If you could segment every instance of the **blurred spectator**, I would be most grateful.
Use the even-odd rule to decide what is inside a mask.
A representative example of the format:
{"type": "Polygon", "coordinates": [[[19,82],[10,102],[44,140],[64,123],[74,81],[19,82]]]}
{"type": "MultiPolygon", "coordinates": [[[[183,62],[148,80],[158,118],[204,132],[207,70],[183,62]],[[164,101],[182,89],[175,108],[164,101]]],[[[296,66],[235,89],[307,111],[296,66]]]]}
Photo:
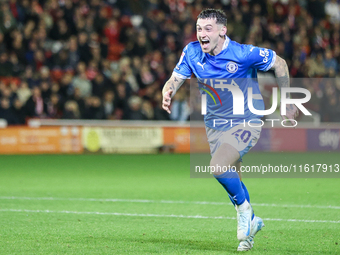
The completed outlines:
{"type": "Polygon", "coordinates": [[[140,68],[140,72],[137,75],[137,81],[139,85],[139,88],[142,89],[146,88],[147,86],[151,84],[155,81],[155,77],[152,71],[151,71],[149,66],[145,65],[144,65],[140,68]]]}
{"type": "Polygon", "coordinates": [[[139,97],[135,96],[131,96],[128,101],[129,109],[128,119],[133,120],[146,120],[147,118],[147,116],[143,113],[141,109],[142,103],[142,99],[139,97]]]}
{"type": "Polygon", "coordinates": [[[32,90],[32,95],[27,101],[25,105],[26,110],[27,112],[26,113],[28,117],[44,117],[45,114],[44,109],[44,104],[43,99],[41,95],[41,91],[39,87],[35,86],[32,90]]]}
{"type": "Polygon", "coordinates": [[[90,53],[90,49],[88,43],[88,37],[86,33],[84,32],[82,32],[78,34],[78,48],[79,60],[84,62],[87,63],[88,63],[91,57],[89,53],[90,53]]]}
{"type": "Polygon", "coordinates": [[[334,57],[338,65],[338,69],[335,71],[339,72],[340,66],[339,67],[340,63],[340,45],[335,45],[334,48],[334,57]]]}
{"type": "Polygon", "coordinates": [[[0,98],[0,119],[5,119],[9,125],[15,124],[19,124],[19,122],[14,113],[11,107],[10,106],[10,102],[8,98],[4,97],[0,98]]]}
{"type": "Polygon", "coordinates": [[[92,81],[92,95],[100,97],[100,98],[103,97],[105,91],[109,89],[112,89],[110,81],[100,72],[99,71],[96,75],[96,76],[92,81]]]}
{"type": "Polygon", "coordinates": [[[308,9],[309,11],[316,21],[320,21],[319,20],[324,18],[325,16],[325,1],[323,0],[309,0],[308,3],[308,9]]]}
{"type": "Polygon", "coordinates": [[[333,23],[339,23],[340,21],[340,6],[337,0],[329,0],[325,5],[325,11],[328,16],[330,16],[330,21],[333,23]]]}
{"type": "MultiPolygon", "coordinates": [[[[323,94],[321,90],[318,88],[317,83],[315,84],[308,83],[306,84],[305,85],[307,89],[308,89],[311,94],[311,98],[304,106],[311,110],[315,111],[316,112],[320,112],[320,106],[323,94]]],[[[311,82],[311,80],[308,81],[311,82]]]]}
{"type": "Polygon", "coordinates": [[[324,95],[321,102],[321,115],[322,121],[333,122],[331,121],[336,121],[338,108],[337,101],[338,100],[335,86],[334,81],[333,79],[327,79],[325,80],[324,89],[324,95]]]}
{"type": "Polygon", "coordinates": [[[5,86],[7,85],[2,84],[0,90],[1,88],[0,95],[0,96],[8,99],[10,104],[11,105],[12,105],[14,101],[17,97],[16,93],[12,90],[10,86],[5,86]]]}
{"type": "Polygon", "coordinates": [[[44,102],[47,102],[49,100],[51,93],[50,87],[48,82],[46,81],[42,81],[40,86],[42,98],[43,98],[44,102]]]}
{"type": "Polygon", "coordinates": [[[102,71],[105,76],[105,77],[109,79],[112,75],[112,72],[110,64],[111,64],[109,60],[105,59],[103,59],[101,63],[101,65],[102,71]]]}
{"type": "Polygon", "coordinates": [[[77,38],[73,36],[71,36],[68,45],[68,59],[67,66],[71,68],[74,68],[78,63],[80,59],[80,56],[78,50],[77,38]]]}
{"type": "Polygon", "coordinates": [[[55,83],[53,84],[51,89],[52,91],[53,92],[57,93],[64,98],[66,98],[76,90],[76,87],[73,87],[72,73],[65,73],[63,77],[61,79],[59,83],[55,83]],[[53,86],[55,90],[56,91],[53,91],[53,86]]]}
{"type": "Polygon", "coordinates": [[[165,44],[163,48],[163,53],[167,55],[174,52],[177,52],[180,48],[174,36],[175,35],[170,34],[165,37],[165,44]]]}
{"type": "Polygon", "coordinates": [[[326,71],[328,74],[330,69],[337,70],[337,65],[338,65],[337,61],[333,58],[333,54],[331,50],[329,49],[327,49],[325,54],[324,65],[326,69],[326,71]]]}
{"type": "Polygon", "coordinates": [[[78,88],[80,90],[82,98],[83,97],[87,97],[91,95],[91,91],[92,89],[90,81],[87,78],[85,72],[78,74],[73,80],[72,83],[73,90],[74,89],[78,88]]]}
{"type": "Polygon", "coordinates": [[[48,67],[46,66],[42,66],[39,70],[40,79],[41,83],[42,81],[49,82],[51,81],[50,76],[50,71],[48,67]]]}
{"type": "Polygon", "coordinates": [[[117,20],[113,18],[111,18],[107,23],[106,27],[104,29],[104,34],[108,39],[109,45],[114,45],[118,43],[120,34],[120,28],[119,28],[117,20]]]}
{"type": "Polygon", "coordinates": [[[31,91],[28,86],[28,83],[24,81],[19,85],[18,91],[17,89],[17,94],[18,98],[21,103],[21,104],[25,104],[28,99],[32,95],[31,91]]]}
{"type": "Polygon", "coordinates": [[[47,117],[52,118],[61,118],[62,116],[62,103],[58,94],[51,94],[48,102],[46,106],[46,109],[47,117]]]}
{"type": "MultiPolygon", "coordinates": [[[[182,48],[183,48],[188,44],[193,41],[197,40],[194,26],[192,25],[195,23],[186,23],[183,29],[183,37],[181,38],[182,42],[182,48]]],[[[154,45],[153,49],[157,49],[158,48],[157,41],[156,41],[158,37],[156,33],[154,36],[155,38],[153,43],[154,45]]],[[[153,31],[155,31],[154,29],[153,31]]]]}
{"type": "Polygon", "coordinates": [[[77,68],[78,75],[76,75],[72,82],[72,88],[74,89],[78,88],[80,91],[82,98],[90,96],[92,92],[92,87],[90,82],[87,78],[86,71],[86,66],[84,62],[79,62],[77,68]]]}
{"type": "Polygon", "coordinates": [[[75,88],[74,91],[74,93],[67,99],[70,101],[75,101],[77,104],[77,108],[80,115],[79,118],[83,118],[81,117],[84,116],[85,110],[85,102],[83,98],[82,97],[81,92],[79,88],[75,88]]]}
{"type": "Polygon", "coordinates": [[[86,73],[86,76],[88,80],[92,81],[96,76],[98,72],[98,65],[96,61],[92,60],[89,63],[85,73],[86,73]]]}
{"type": "Polygon", "coordinates": [[[86,100],[85,106],[85,110],[83,118],[88,119],[104,119],[105,117],[104,109],[103,109],[100,98],[95,96],[91,97],[88,97],[86,100]]]}
{"type": "Polygon", "coordinates": [[[144,117],[145,116],[147,120],[153,120],[154,118],[154,110],[150,101],[145,100],[142,102],[141,111],[143,115],[144,113],[144,117]]]}
{"type": "Polygon", "coordinates": [[[0,30],[5,34],[7,34],[14,30],[16,26],[16,21],[12,14],[9,10],[8,4],[6,3],[2,3],[2,12],[0,24],[0,30]]]}
{"type": "Polygon", "coordinates": [[[171,111],[170,118],[173,120],[180,121],[184,121],[188,120],[190,113],[189,104],[188,106],[187,98],[185,94],[185,90],[181,89],[182,90],[178,90],[172,100],[171,111]]]}
{"type": "Polygon", "coordinates": [[[161,91],[158,91],[156,94],[154,99],[155,101],[156,106],[154,108],[154,119],[157,120],[170,120],[169,114],[165,111],[163,110],[162,105],[162,95],[161,91]]]}
{"type": "Polygon", "coordinates": [[[114,114],[115,109],[116,111],[115,102],[115,95],[113,91],[109,90],[105,92],[104,95],[103,103],[104,111],[106,119],[115,119],[114,114]]]}
{"type": "Polygon", "coordinates": [[[0,76],[12,76],[13,74],[13,64],[9,61],[8,56],[9,55],[5,52],[2,52],[0,56],[0,76]]]}
{"type": "Polygon", "coordinates": [[[142,57],[146,55],[146,54],[150,52],[151,48],[147,41],[147,39],[145,33],[146,32],[140,32],[137,36],[136,41],[133,46],[129,53],[130,56],[137,56],[142,57]]]}
{"type": "Polygon", "coordinates": [[[17,55],[15,53],[11,53],[13,54],[10,54],[9,61],[11,62],[12,66],[12,75],[15,77],[17,77],[22,74],[24,70],[24,66],[23,64],[19,62],[17,55]]]}
{"type": "Polygon", "coordinates": [[[37,78],[38,74],[34,72],[33,73],[33,68],[29,65],[30,66],[26,66],[23,76],[23,79],[28,83],[29,87],[29,88],[33,88],[34,86],[38,86],[39,84],[39,82],[37,78]]]}
{"type": "Polygon", "coordinates": [[[96,32],[101,34],[103,31],[105,25],[107,21],[108,13],[108,9],[104,7],[102,7],[96,14],[95,18],[94,19],[94,23],[93,25],[96,32]]]}
{"type": "MultiPolygon", "coordinates": [[[[59,69],[65,70],[67,69],[70,63],[69,57],[68,53],[69,54],[66,50],[67,49],[63,49],[59,51],[58,54],[55,55],[53,60],[56,67],[61,68],[59,69]]],[[[74,64],[76,64],[76,61],[74,61],[74,64]]]]}
{"type": "Polygon", "coordinates": [[[77,102],[72,100],[70,100],[65,103],[65,109],[62,118],[65,119],[79,119],[80,117],[80,113],[77,102]]]}
{"type": "Polygon", "coordinates": [[[16,123],[14,124],[18,124],[22,125],[25,124],[25,120],[26,116],[24,106],[22,102],[17,98],[18,99],[15,99],[13,104],[12,109],[14,115],[16,119],[16,123]]]}
{"type": "Polygon", "coordinates": [[[4,39],[4,35],[1,30],[0,28],[0,53],[2,53],[6,51],[6,45],[4,39]]]}
{"type": "Polygon", "coordinates": [[[237,12],[234,17],[234,19],[229,25],[230,34],[233,40],[240,42],[244,42],[245,37],[247,32],[247,28],[245,24],[245,23],[242,22],[242,17],[241,13],[237,12]]]}
{"type": "Polygon", "coordinates": [[[318,53],[316,56],[316,58],[311,59],[309,66],[308,75],[311,77],[321,77],[325,75],[326,75],[326,71],[327,71],[324,64],[324,61],[322,53],[318,53]]]}
{"type": "Polygon", "coordinates": [[[125,85],[122,83],[121,83],[117,85],[117,93],[116,102],[117,108],[119,108],[123,114],[122,114],[121,118],[128,118],[128,103],[127,103],[129,96],[127,93],[125,85]]]}

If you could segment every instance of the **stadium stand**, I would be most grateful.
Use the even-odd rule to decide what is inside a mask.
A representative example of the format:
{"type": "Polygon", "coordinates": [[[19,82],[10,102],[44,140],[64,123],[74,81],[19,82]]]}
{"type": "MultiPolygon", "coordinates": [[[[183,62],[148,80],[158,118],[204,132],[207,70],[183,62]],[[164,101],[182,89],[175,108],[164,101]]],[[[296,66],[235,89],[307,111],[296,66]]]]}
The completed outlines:
{"type": "Polygon", "coordinates": [[[322,77],[336,78],[332,82],[303,84],[313,95],[308,107],[321,115],[321,122],[340,122],[340,80],[339,76],[340,50],[340,6],[337,0],[326,1],[320,0],[270,0],[266,1],[228,0],[168,0],[164,1],[154,0],[0,0],[0,119],[5,119],[10,125],[25,124],[28,118],[76,119],[145,120],[187,120],[190,113],[186,96],[190,94],[185,87],[174,99],[173,105],[176,109],[171,116],[161,109],[161,88],[171,73],[184,46],[195,39],[195,23],[197,15],[204,8],[211,7],[224,9],[228,16],[228,35],[235,41],[271,48],[287,60],[292,78],[309,78],[322,77]]]}

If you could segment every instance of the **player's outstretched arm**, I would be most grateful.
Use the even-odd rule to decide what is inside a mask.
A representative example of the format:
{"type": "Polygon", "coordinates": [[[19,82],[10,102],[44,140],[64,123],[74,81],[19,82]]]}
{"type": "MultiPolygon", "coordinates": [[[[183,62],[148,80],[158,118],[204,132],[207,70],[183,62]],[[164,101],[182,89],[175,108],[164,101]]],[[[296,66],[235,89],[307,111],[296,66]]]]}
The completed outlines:
{"type": "Polygon", "coordinates": [[[170,114],[171,112],[169,108],[171,103],[171,99],[175,94],[176,92],[184,82],[186,80],[176,77],[173,73],[172,75],[168,81],[165,84],[162,91],[163,96],[162,107],[162,108],[170,114]]]}
{"type": "MultiPolygon", "coordinates": [[[[272,68],[274,70],[277,82],[280,88],[286,87],[290,87],[290,83],[289,72],[287,64],[285,60],[278,56],[276,56],[276,59],[274,64],[272,68]]],[[[286,111],[286,115],[281,117],[284,119],[286,118],[291,119],[295,119],[298,115],[298,110],[296,106],[291,104],[287,104],[286,111]]],[[[293,121],[292,124],[294,125],[293,121]]]]}

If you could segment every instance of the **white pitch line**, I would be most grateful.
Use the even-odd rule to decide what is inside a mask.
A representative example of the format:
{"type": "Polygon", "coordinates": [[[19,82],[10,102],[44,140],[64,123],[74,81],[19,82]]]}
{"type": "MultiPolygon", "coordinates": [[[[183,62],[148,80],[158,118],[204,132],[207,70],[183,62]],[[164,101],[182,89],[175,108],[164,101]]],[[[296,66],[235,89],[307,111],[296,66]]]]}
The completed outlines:
{"type": "MultiPolygon", "coordinates": [[[[47,213],[70,214],[78,214],[97,215],[101,215],[122,216],[145,217],[154,217],[177,218],[182,218],[205,219],[217,219],[236,220],[236,217],[214,216],[191,215],[177,215],[149,214],[128,213],[106,212],[89,212],[67,211],[63,211],[43,210],[39,210],[17,209],[0,209],[0,212],[14,212],[37,213],[47,213]]],[[[316,223],[331,223],[340,224],[340,221],[320,220],[314,220],[292,219],[283,219],[267,218],[263,218],[263,220],[268,221],[276,221],[293,222],[316,223]]]]}
{"type": "MultiPolygon", "coordinates": [[[[158,200],[136,199],[109,199],[87,198],[67,198],[45,197],[24,197],[4,196],[0,196],[0,200],[47,200],[54,201],[52,200],[67,201],[81,201],[104,202],[116,202],[139,203],[154,203],[177,204],[184,204],[217,205],[230,205],[230,202],[221,202],[201,201],[197,201],[165,200],[158,200]]],[[[329,209],[333,209],[340,210],[340,206],[335,206],[329,205],[330,206],[317,205],[305,205],[283,204],[278,204],[256,203],[250,203],[254,206],[265,207],[281,207],[302,208],[306,208],[329,209]]]]}

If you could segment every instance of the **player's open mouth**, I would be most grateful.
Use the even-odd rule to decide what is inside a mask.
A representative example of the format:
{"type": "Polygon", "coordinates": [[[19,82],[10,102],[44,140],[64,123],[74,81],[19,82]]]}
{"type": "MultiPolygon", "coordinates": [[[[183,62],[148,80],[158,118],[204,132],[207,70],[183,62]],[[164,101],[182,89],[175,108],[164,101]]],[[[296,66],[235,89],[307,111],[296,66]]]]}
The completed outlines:
{"type": "Polygon", "coordinates": [[[210,41],[206,39],[202,39],[200,40],[202,47],[202,48],[206,49],[209,45],[210,41]]]}

